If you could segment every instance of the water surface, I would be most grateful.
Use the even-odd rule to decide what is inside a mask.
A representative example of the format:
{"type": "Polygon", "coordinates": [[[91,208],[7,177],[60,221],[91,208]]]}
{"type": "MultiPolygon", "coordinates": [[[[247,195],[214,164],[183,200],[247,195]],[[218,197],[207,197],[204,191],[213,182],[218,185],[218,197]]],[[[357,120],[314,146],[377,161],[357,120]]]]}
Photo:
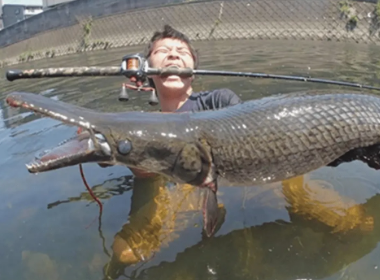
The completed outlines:
{"type": "MultiPolygon", "coordinates": [[[[223,205],[224,218],[215,237],[205,241],[201,234],[202,218],[199,204],[200,191],[189,186],[176,186],[161,179],[134,179],[128,169],[123,167],[101,168],[94,164],[83,165],[87,181],[104,205],[100,228],[98,223],[99,208],[92,200],[85,188],[77,166],[35,175],[29,174],[24,166],[39,152],[73,135],[75,128],[65,126],[54,120],[39,117],[31,113],[10,108],[4,104],[3,96],[13,91],[26,91],[45,94],[50,97],[102,111],[149,110],[158,109],[147,105],[149,94],[130,92],[131,100],[125,104],[117,100],[123,78],[119,77],[87,77],[23,80],[11,82],[1,79],[0,120],[0,223],[0,269],[3,279],[58,279],[62,280],[85,279],[200,279],[266,279],[270,280],[317,279],[329,280],[380,279],[380,226],[380,172],[371,169],[361,162],[343,164],[337,168],[322,168],[306,175],[279,183],[254,187],[220,187],[219,200],[223,205]]],[[[380,86],[380,54],[378,46],[300,41],[242,41],[233,41],[197,43],[201,55],[200,64],[202,69],[245,71],[308,76],[364,83],[380,86]]],[[[248,78],[197,76],[194,85],[196,91],[225,87],[235,91],[243,100],[258,98],[274,94],[310,89],[343,89],[330,85],[248,78]]],[[[36,61],[11,67],[21,68],[60,67],[64,66],[119,65],[122,55],[138,52],[143,48],[135,47],[89,53],[36,61]]],[[[3,78],[6,68],[0,74],[3,78]]]]}

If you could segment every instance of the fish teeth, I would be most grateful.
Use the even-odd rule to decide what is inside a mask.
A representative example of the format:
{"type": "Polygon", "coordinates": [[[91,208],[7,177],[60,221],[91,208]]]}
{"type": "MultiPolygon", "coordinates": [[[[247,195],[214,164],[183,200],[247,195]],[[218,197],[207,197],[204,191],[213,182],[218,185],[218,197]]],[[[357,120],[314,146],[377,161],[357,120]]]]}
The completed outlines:
{"type": "Polygon", "coordinates": [[[38,161],[34,161],[28,164],[25,164],[28,170],[44,167],[48,166],[50,163],[62,160],[67,158],[66,156],[63,156],[56,158],[53,160],[44,161],[42,162],[38,161]]]}
{"type": "Polygon", "coordinates": [[[26,164],[27,169],[30,170],[35,169],[33,168],[39,167],[32,163],[30,164],[26,164]]]}
{"type": "Polygon", "coordinates": [[[68,158],[73,156],[71,155],[69,156],[62,156],[46,161],[35,160],[35,161],[28,163],[30,164],[25,164],[26,168],[31,171],[42,167],[46,167],[53,162],[55,162],[67,159],[68,158]]]}
{"type": "Polygon", "coordinates": [[[76,136],[73,136],[73,137],[66,139],[60,142],[57,146],[61,146],[70,141],[76,138],[76,136]]]}
{"type": "Polygon", "coordinates": [[[28,164],[26,164],[27,169],[31,170],[29,169],[39,168],[39,167],[47,165],[47,163],[34,161],[28,164]]]}
{"type": "Polygon", "coordinates": [[[64,140],[60,142],[59,142],[57,146],[61,146],[67,142],[68,142],[68,139],[67,139],[65,140],[64,140]]]}

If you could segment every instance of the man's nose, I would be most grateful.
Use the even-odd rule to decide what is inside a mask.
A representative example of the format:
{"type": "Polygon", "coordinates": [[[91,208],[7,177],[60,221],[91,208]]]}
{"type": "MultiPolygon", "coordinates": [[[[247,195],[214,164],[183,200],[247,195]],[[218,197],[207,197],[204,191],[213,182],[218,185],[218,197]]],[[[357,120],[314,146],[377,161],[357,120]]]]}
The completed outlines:
{"type": "Polygon", "coordinates": [[[180,57],[178,53],[175,49],[171,49],[169,53],[169,58],[173,58],[178,59],[180,57]]]}

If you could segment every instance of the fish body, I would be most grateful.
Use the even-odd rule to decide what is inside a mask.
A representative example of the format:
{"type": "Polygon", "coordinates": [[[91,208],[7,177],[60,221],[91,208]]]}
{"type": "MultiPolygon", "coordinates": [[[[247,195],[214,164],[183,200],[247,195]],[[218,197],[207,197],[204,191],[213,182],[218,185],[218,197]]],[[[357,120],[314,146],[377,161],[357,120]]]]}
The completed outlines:
{"type": "Polygon", "coordinates": [[[196,128],[199,132],[197,136],[205,139],[210,147],[217,175],[224,177],[231,182],[246,184],[260,184],[279,181],[304,174],[329,164],[349,152],[358,148],[368,147],[380,143],[380,97],[375,95],[352,93],[328,93],[310,92],[308,93],[298,93],[263,99],[258,101],[254,100],[218,111],[207,111],[190,115],[189,127],[196,128]]]}
{"type": "Polygon", "coordinates": [[[24,108],[84,129],[84,134],[66,142],[64,147],[56,148],[28,166],[29,172],[41,172],[86,162],[93,162],[124,165],[162,174],[176,182],[189,184],[200,187],[206,188],[204,203],[204,226],[209,235],[213,231],[217,217],[217,203],[216,194],[218,177],[222,177],[231,182],[247,185],[253,185],[280,181],[307,173],[324,166],[335,166],[339,160],[348,161],[355,159],[362,159],[380,168],[379,157],[379,149],[372,149],[380,146],[380,97],[376,95],[350,92],[346,93],[309,91],[269,97],[257,100],[251,100],[226,108],[210,111],[175,113],[143,112],[108,113],[98,112],[31,93],[15,93],[8,95],[7,101],[11,106],[24,108]],[[62,157],[62,150],[67,150],[67,155],[62,157]]]}

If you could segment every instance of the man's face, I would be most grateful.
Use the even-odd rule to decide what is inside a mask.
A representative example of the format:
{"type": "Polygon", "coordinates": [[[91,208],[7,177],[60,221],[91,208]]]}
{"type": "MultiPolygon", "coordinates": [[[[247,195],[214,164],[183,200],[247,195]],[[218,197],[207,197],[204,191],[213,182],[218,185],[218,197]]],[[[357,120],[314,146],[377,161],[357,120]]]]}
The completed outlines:
{"type": "MultiPolygon", "coordinates": [[[[194,61],[189,48],[187,44],[177,39],[166,38],[157,41],[154,43],[150,58],[149,57],[150,66],[154,68],[158,68],[167,67],[171,65],[175,65],[180,68],[187,67],[194,68],[194,61]]],[[[187,88],[192,83],[192,78],[182,78],[178,76],[173,75],[166,77],[153,77],[153,80],[157,86],[161,85],[166,88],[176,89],[187,88]]]]}

